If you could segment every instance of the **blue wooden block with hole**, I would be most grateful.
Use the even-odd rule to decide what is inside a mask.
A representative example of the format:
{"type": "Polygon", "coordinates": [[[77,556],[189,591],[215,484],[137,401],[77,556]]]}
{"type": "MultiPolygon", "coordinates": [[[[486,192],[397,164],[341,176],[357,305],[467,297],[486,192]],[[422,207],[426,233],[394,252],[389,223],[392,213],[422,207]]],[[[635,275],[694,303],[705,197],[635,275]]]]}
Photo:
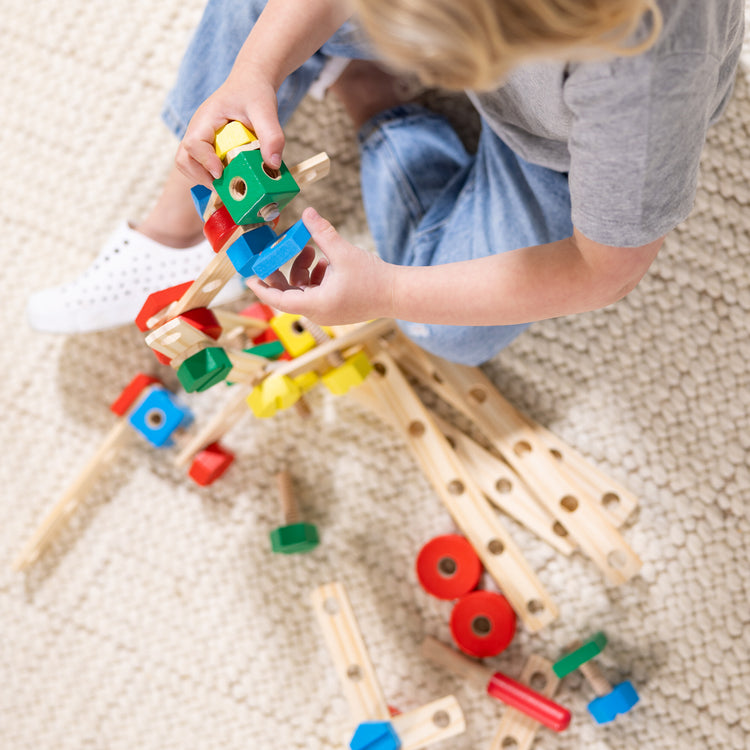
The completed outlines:
{"type": "Polygon", "coordinates": [[[367,721],[359,724],[350,742],[350,750],[399,750],[401,747],[401,742],[391,722],[387,721],[367,721]]]}
{"type": "Polygon", "coordinates": [[[638,694],[630,681],[624,681],[613,688],[610,693],[596,698],[588,704],[588,710],[598,725],[611,722],[619,715],[627,713],[639,700],[638,694]]]}
{"type": "Polygon", "coordinates": [[[301,251],[306,245],[312,236],[300,219],[281,235],[257,257],[252,268],[253,273],[262,279],[267,278],[272,273],[277,270],[301,251]]]}
{"type": "Polygon", "coordinates": [[[155,387],[151,390],[143,401],[129,417],[129,424],[155,447],[163,447],[172,445],[171,435],[179,428],[186,428],[193,420],[192,414],[188,408],[179,403],[175,396],[164,388],[155,387]]]}
{"type": "Polygon", "coordinates": [[[238,273],[245,277],[253,275],[253,266],[261,252],[274,243],[279,238],[271,227],[264,224],[240,236],[227,250],[227,256],[238,273]]]}

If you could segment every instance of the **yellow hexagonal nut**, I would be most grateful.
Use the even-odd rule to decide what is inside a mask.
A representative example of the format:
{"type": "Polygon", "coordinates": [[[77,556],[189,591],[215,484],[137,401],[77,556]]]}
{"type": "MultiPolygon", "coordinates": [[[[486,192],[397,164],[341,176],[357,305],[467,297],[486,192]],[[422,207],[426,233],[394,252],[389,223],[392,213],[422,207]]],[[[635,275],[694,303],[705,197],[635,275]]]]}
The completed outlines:
{"type": "Polygon", "coordinates": [[[293,380],[299,387],[303,394],[309,391],[316,385],[319,380],[319,376],[316,372],[311,370],[295,377],[293,380]]]}
{"type": "Polygon", "coordinates": [[[214,145],[217,156],[221,159],[224,159],[228,152],[235,148],[254,142],[258,139],[255,134],[238,121],[230,121],[216,132],[214,141],[214,145]]]}
{"type": "MultiPolygon", "coordinates": [[[[299,321],[303,316],[286,313],[281,313],[270,320],[269,325],[282,343],[289,355],[295,358],[314,348],[317,344],[314,337],[299,321]]],[[[332,329],[322,326],[322,330],[332,337],[332,329]]]]}
{"type": "Polygon", "coordinates": [[[335,395],[343,395],[351,388],[361,384],[373,369],[373,366],[364,350],[349,357],[342,365],[327,372],[321,376],[321,380],[331,393],[335,395]]]}
{"type": "Polygon", "coordinates": [[[246,400],[256,417],[261,418],[267,418],[273,416],[276,412],[290,407],[301,397],[302,391],[299,385],[289,376],[275,376],[271,375],[259,385],[255,387],[246,400]]]}

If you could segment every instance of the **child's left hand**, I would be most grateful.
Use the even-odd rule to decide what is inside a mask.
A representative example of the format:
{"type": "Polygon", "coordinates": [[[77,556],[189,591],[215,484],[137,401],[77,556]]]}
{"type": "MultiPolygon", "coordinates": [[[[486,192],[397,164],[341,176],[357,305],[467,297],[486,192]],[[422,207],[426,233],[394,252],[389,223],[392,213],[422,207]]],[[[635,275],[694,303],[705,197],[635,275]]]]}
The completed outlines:
{"type": "Polygon", "coordinates": [[[376,255],[353,245],[342,238],[331,224],[310,207],[302,213],[302,220],[325,257],[316,261],[315,250],[308,245],[293,261],[288,281],[279,270],[264,280],[254,277],[248,279],[247,285],[262,302],[283,312],[301,315],[320,325],[340,325],[361,322],[380,317],[392,317],[392,280],[394,267],[382,260],[376,255]]]}

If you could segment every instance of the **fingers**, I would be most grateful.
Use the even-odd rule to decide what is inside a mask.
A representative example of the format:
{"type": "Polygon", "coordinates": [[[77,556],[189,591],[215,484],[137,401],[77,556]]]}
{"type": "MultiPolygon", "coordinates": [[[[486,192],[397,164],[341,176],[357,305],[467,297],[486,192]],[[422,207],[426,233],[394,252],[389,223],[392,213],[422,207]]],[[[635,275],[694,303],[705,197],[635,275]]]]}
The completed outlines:
{"type": "Polygon", "coordinates": [[[215,132],[229,121],[225,118],[201,119],[201,115],[197,114],[191,122],[182,141],[179,146],[175,159],[176,167],[194,183],[199,183],[211,188],[213,180],[219,177],[223,170],[223,164],[216,154],[214,147],[215,132]]]}
{"type": "Polygon", "coordinates": [[[315,249],[308,245],[297,255],[291,266],[289,276],[289,281],[292,286],[299,287],[309,286],[311,282],[310,268],[315,258],[315,249]]]}
{"type": "Polygon", "coordinates": [[[317,244],[328,259],[332,261],[339,255],[351,247],[349,243],[341,237],[331,223],[319,215],[315,209],[308,207],[302,212],[302,218],[305,225],[310,232],[312,238],[317,244]]]}
{"type": "Polygon", "coordinates": [[[248,113],[251,127],[259,140],[263,159],[270,167],[277,169],[281,166],[282,156],[285,143],[285,137],[278,119],[277,106],[275,95],[255,100],[255,105],[252,109],[252,113],[248,113]]]}

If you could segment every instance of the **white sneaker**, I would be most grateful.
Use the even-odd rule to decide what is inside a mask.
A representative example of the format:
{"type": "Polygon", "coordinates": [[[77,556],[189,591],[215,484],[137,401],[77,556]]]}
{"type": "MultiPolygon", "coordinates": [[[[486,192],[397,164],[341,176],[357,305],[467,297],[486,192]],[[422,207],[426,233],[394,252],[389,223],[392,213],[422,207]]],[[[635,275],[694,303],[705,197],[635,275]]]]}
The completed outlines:
{"type": "MultiPolygon", "coordinates": [[[[111,235],[92,265],[73,281],[36,292],[29,299],[27,305],[27,318],[30,326],[37,331],[66,334],[99,331],[132,324],[149,294],[196,278],[215,254],[206,240],[190,248],[176,249],[161,244],[134,230],[126,221],[111,235]]],[[[238,298],[248,291],[238,274],[228,282],[214,300],[214,304],[222,304],[238,298]]]]}

